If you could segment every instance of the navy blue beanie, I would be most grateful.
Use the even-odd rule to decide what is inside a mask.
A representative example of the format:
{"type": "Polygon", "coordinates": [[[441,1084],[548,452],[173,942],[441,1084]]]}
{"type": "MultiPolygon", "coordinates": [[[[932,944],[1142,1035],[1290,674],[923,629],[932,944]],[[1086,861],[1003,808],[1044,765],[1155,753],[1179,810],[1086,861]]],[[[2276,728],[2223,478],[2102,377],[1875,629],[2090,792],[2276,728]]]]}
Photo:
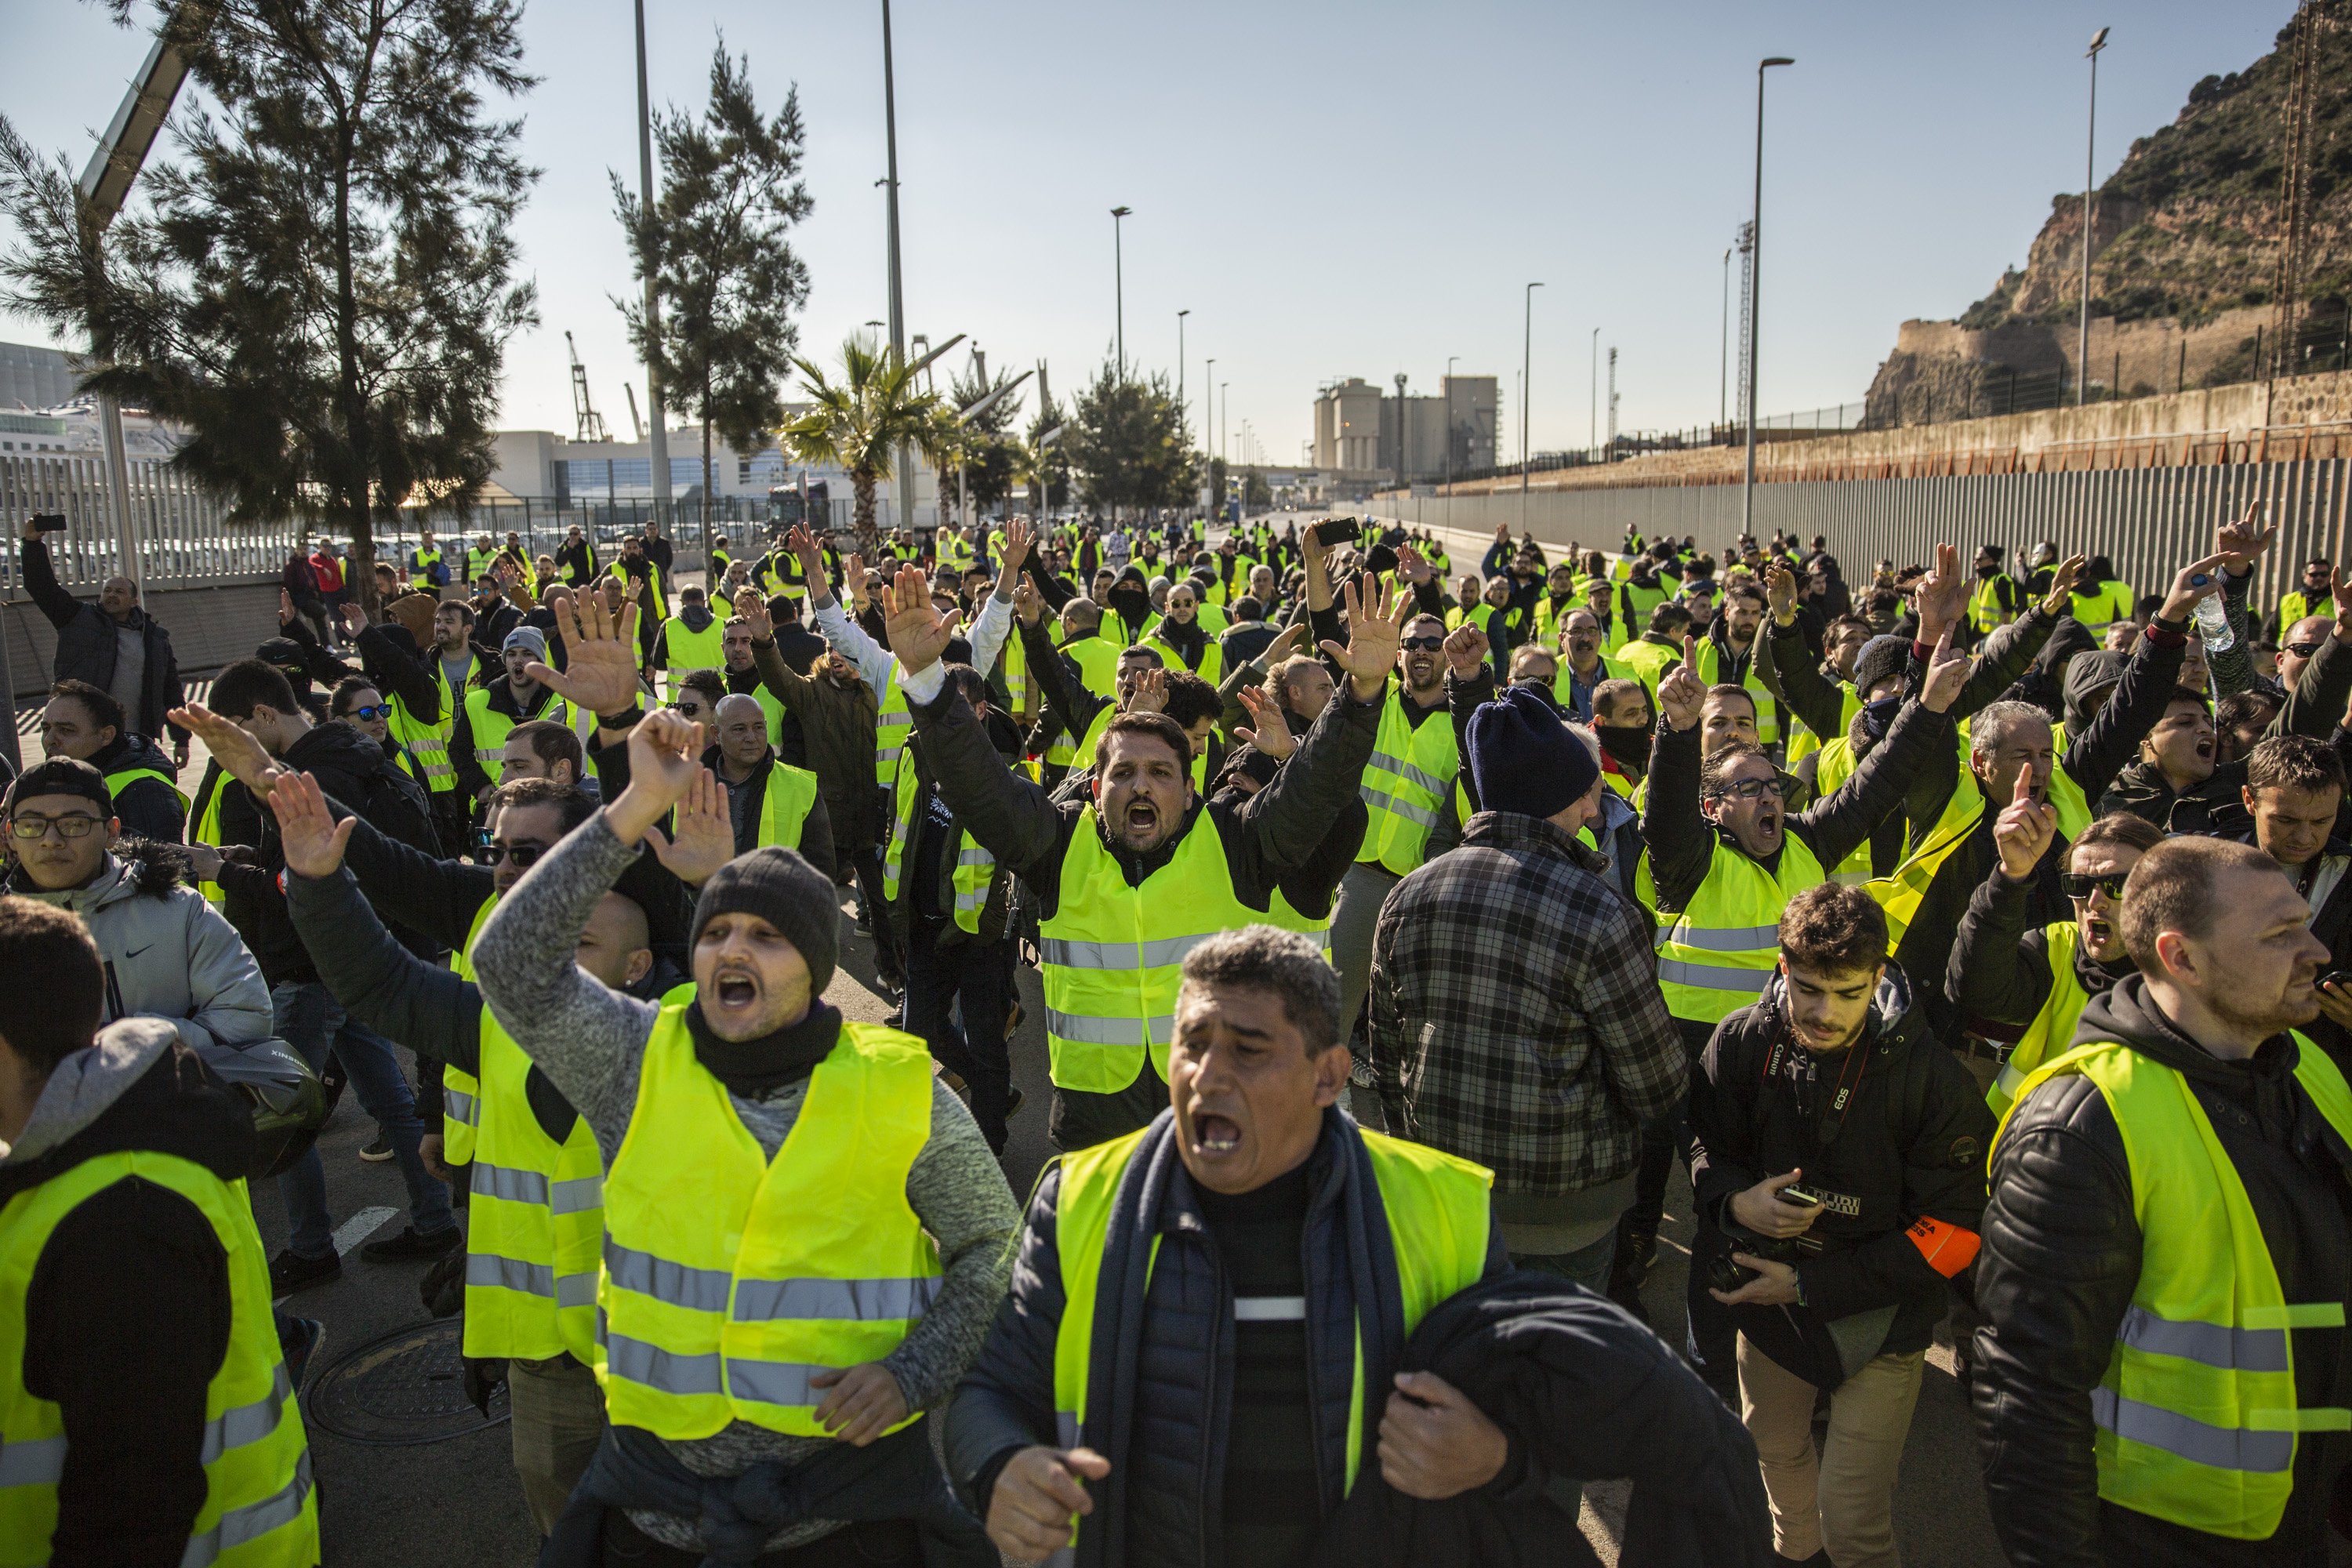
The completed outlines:
{"type": "Polygon", "coordinates": [[[1599,779],[1599,766],[1590,748],[1564,724],[1554,709],[1534,691],[1513,688],[1475,710],[1468,722],[1469,759],[1481,808],[1549,818],[1588,795],[1599,779]]]}

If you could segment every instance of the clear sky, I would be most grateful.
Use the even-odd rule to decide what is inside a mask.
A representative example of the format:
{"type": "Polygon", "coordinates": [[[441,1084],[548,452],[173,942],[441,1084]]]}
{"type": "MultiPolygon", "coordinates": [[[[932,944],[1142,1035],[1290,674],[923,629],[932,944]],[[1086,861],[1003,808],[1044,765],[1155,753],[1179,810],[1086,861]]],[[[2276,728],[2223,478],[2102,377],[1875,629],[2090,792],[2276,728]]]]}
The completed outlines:
{"type": "MultiPolygon", "coordinates": [[[[1446,366],[1501,378],[1507,458],[1516,455],[1523,283],[1534,279],[1532,442],[1538,450],[1584,444],[1591,329],[1620,349],[1621,423],[1631,429],[1706,422],[1718,407],[1722,255],[1749,205],[1757,58],[1794,56],[1769,83],[1759,410],[1769,415],[1860,398],[1904,318],[1954,316],[2022,259],[2055,194],[2082,185],[2088,35],[2114,27],[2100,69],[2098,171],[2110,173],[2133,139],[2170,120],[2202,75],[2241,69],[2269,48],[2294,0],[1979,0],[1962,5],[1686,0],[1681,5],[1207,1],[1172,9],[1097,0],[898,0],[893,11],[907,303],[911,332],[971,334],[998,367],[1045,361],[1064,394],[1109,354],[1114,331],[1112,205],[1125,204],[1125,297],[1129,358],[1175,373],[1178,310],[1188,308],[1186,386],[1200,430],[1204,357],[1215,355],[1235,445],[1247,419],[1268,461],[1297,461],[1319,383],[1350,374],[1431,391],[1446,366]]],[[[623,0],[535,0],[526,16],[527,64],[544,79],[526,101],[525,156],[545,172],[520,224],[523,263],[540,286],[541,324],[509,345],[503,414],[509,426],[572,430],[563,330],[577,338],[598,407],[625,435],[622,379],[637,374],[612,297],[631,288],[605,172],[636,179],[631,7],[623,0]]],[[[801,347],[829,359],[845,333],[886,312],[883,96],[878,2],[659,0],[648,7],[654,98],[698,106],[717,32],[751,61],[767,103],[797,82],[809,133],[806,177],[816,208],[797,237],[814,279],[801,347]]],[[[78,172],[147,47],[93,5],[50,1],[13,14],[7,113],[37,145],[68,151],[78,172]]],[[[46,342],[34,324],[0,318],[0,333],[46,342]]]]}

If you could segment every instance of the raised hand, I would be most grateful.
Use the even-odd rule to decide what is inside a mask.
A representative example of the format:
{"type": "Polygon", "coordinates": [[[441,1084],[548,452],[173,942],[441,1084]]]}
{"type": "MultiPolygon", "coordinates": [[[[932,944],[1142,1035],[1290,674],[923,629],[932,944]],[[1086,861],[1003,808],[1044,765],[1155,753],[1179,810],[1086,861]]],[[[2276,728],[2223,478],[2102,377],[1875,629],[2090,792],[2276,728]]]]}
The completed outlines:
{"type": "Polygon", "coordinates": [[[341,609],[341,623],[348,636],[355,639],[368,624],[365,612],[355,600],[344,604],[341,609]]]}
{"type": "Polygon", "coordinates": [[[2157,618],[2170,621],[2186,620],[2199,601],[2220,591],[2222,585],[2221,572],[2227,556],[2217,553],[2191,563],[2176,574],[2157,618]]]}
{"type": "Polygon", "coordinates": [[[765,600],[755,587],[746,586],[736,595],[733,605],[735,615],[744,620],[755,642],[772,641],[773,632],[772,618],[765,600]]]}
{"type": "Polygon", "coordinates": [[[575,707],[603,718],[619,718],[636,709],[640,694],[636,605],[625,603],[616,616],[607,611],[598,596],[575,595],[558,605],[555,612],[567,656],[566,668],[560,671],[542,662],[533,661],[526,667],[529,677],[558,693],[575,707]]]}
{"type": "Polygon", "coordinates": [[[871,594],[866,580],[866,571],[861,554],[852,553],[845,563],[844,581],[850,596],[849,602],[852,610],[863,610],[870,601],[871,594]]]}
{"type": "Polygon", "coordinates": [[[1341,643],[1324,641],[1321,648],[1348,674],[1359,702],[1370,702],[1388,689],[1389,672],[1396,668],[1397,644],[1404,638],[1404,622],[1412,613],[1412,595],[1398,593],[1393,585],[1382,584],[1369,574],[1347,581],[1348,641],[1341,643]]]}
{"type": "Polygon", "coordinates": [[[631,731],[627,744],[631,777],[627,788],[604,809],[608,826],[624,844],[635,845],[687,795],[705,773],[699,761],[704,745],[703,726],[667,708],[648,712],[631,731]]]}
{"type": "Polygon", "coordinates": [[[889,644],[903,670],[910,676],[938,661],[954,634],[954,625],[932,605],[929,583],[920,568],[909,563],[901,566],[895,582],[884,584],[886,629],[889,644]]]}
{"type": "Polygon", "coordinates": [[[2266,551],[2276,539],[2280,525],[2273,523],[2265,529],[2262,523],[2265,504],[2261,499],[2249,501],[2244,516],[2236,522],[2224,524],[2217,531],[2216,549],[2228,557],[2224,566],[2234,575],[2243,575],[2255,557],[2266,551]]]}
{"type": "Polygon", "coordinates": [[[1252,727],[1234,730],[1236,738],[1253,745],[1258,752],[1280,761],[1288,757],[1297,750],[1297,738],[1291,733],[1285,712],[1259,686],[1245,686],[1238,689],[1237,697],[1253,720],[1252,727]]]}
{"type": "Polygon", "coordinates": [[[1165,669],[1157,668],[1139,671],[1123,704],[1123,710],[1129,713],[1162,713],[1165,710],[1167,681],[1165,669]]]}
{"type": "Polygon", "coordinates": [[[1013,583],[1013,600],[1015,610],[1024,625],[1033,626],[1039,625],[1045,609],[1044,598],[1033,581],[1024,574],[1013,583]]]}
{"type": "Polygon", "coordinates": [[[268,806],[278,821],[286,868],[295,875],[310,879],[330,878],[340,868],[357,818],[348,816],[339,823],[333,819],[322,791],[311,774],[282,772],[268,797],[268,806]]]}
{"type": "Polygon", "coordinates": [[[258,797],[268,794],[281,769],[257,740],[230,720],[192,701],[166,715],[171,722],[194,733],[225,772],[258,797]]]}
{"type": "Polygon", "coordinates": [[[2084,554],[2076,553],[2061,562],[2053,574],[2051,587],[2045,595],[2042,606],[2045,612],[2054,617],[2071,611],[2075,584],[2087,558],[2084,554]]]}
{"type": "Polygon", "coordinates": [[[1398,575],[1415,585],[1428,581],[1434,570],[1410,542],[1399,545],[1397,552],[1399,560],[1398,575]]]}
{"type": "Polygon", "coordinates": [[[1915,593],[1923,641],[1940,635],[1945,628],[1958,623],[1965,608],[1969,579],[1963,569],[1957,546],[1940,542],[1936,547],[1936,567],[1915,584],[1915,593]]]}
{"type": "Polygon", "coordinates": [[[1301,650],[1311,627],[1303,617],[1282,628],[1261,653],[1256,662],[1269,669],[1301,650]]]}
{"type": "Polygon", "coordinates": [[[2011,803],[2002,809],[1995,821],[1994,835],[2003,873],[2014,883],[2029,879],[2055,840],[2058,820],[2054,807],[2033,799],[2033,769],[2029,765],[2020,765],[2011,803]]]}
{"type": "Polygon", "coordinates": [[[1946,712],[1958,699],[1968,679],[1971,662],[1968,655],[1953,647],[1955,624],[1947,622],[1942,627],[1929,667],[1919,700],[1924,707],[1937,712],[1946,712]]]}
{"type": "Polygon", "coordinates": [[[289,592],[281,587],[278,594],[278,621],[281,629],[291,627],[296,619],[297,613],[289,592]]]}
{"type": "Polygon", "coordinates": [[[2335,573],[2332,592],[2336,609],[2336,631],[2340,635],[2344,628],[2352,624],[2352,576],[2340,571],[2335,573]]]}
{"type": "Polygon", "coordinates": [[[1691,634],[1684,634],[1682,659],[1660,679],[1657,689],[1658,705],[1670,728],[1677,732],[1691,729],[1698,722],[1706,695],[1706,685],[1696,674],[1695,641],[1691,634]]]}
{"type": "Polygon", "coordinates": [[[1794,623],[1797,600],[1797,584],[1794,575],[1784,563],[1775,560],[1766,565],[1764,584],[1769,610],[1777,625],[1785,627],[1794,623]]]}
{"type": "Polygon", "coordinates": [[[812,595],[825,595],[826,586],[821,549],[812,531],[803,523],[794,525],[787,534],[786,546],[798,561],[812,595]]]}
{"type": "Polygon", "coordinates": [[[699,887],[734,857],[734,835],[725,793],[712,771],[705,767],[677,804],[673,822],[675,837],[664,835],[658,827],[649,827],[645,834],[660,862],[685,884],[699,887]]]}
{"type": "Polygon", "coordinates": [[[1026,517],[1017,516],[1009,521],[1004,531],[998,589],[1001,597],[1005,582],[1022,576],[1024,566],[1034,542],[1034,531],[1026,517]]]}
{"type": "Polygon", "coordinates": [[[1491,647],[1487,635],[1475,625],[1466,623],[1447,635],[1442,649],[1451,673],[1459,680],[1467,681],[1475,679],[1484,668],[1491,647]]]}

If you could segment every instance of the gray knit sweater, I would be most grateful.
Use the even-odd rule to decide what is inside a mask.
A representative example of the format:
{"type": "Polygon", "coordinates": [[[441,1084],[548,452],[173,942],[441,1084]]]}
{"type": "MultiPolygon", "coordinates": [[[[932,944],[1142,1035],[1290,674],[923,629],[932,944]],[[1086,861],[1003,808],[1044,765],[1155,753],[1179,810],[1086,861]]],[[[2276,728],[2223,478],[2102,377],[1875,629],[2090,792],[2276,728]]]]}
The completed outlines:
{"type": "MultiPolygon", "coordinates": [[[[608,1166],[620,1148],[635,1105],[644,1053],[659,1008],[604,987],[572,963],[576,941],[593,908],[637,853],[620,844],[601,813],[535,865],[501,900],[484,926],[473,954],[482,995],[499,1023],[587,1121],[608,1166]]],[[[912,1409],[941,1404],[977,1355],[1006,1289],[1019,1209],[997,1163],[966,1109],[942,1086],[934,1086],[930,1135],[907,1173],[907,1200],[941,1254],[945,1274],[935,1303],[886,1362],[912,1409]]],[[[739,1420],[709,1438],[667,1445],[688,1469],[708,1476],[735,1476],[762,1459],[799,1464],[832,1440],[783,1435],[739,1420]]],[[[803,1079],[755,1101],[730,1095],[736,1114],[772,1160],[789,1133],[807,1091],[803,1079]]],[[[684,1551],[704,1548],[688,1521],[633,1511],[632,1518],[648,1535],[684,1551]]],[[[778,1534],[769,1549],[799,1544],[839,1528],[839,1521],[817,1521],[778,1534]]]]}

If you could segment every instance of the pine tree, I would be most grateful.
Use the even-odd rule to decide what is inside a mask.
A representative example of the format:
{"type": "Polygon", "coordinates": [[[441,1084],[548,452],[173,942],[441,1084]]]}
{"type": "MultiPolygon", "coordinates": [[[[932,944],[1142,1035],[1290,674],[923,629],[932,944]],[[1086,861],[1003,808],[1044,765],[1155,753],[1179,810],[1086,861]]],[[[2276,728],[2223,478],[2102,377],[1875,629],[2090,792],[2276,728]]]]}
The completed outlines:
{"type": "MultiPolygon", "coordinates": [[[[84,387],[144,406],[189,431],[173,461],[249,521],[297,520],[350,532],[352,588],[372,611],[375,523],[405,502],[462,511],[489,477],[499,381],[506,340],[536,319],[532,285],[514,280],[513,223],[536,173],[515,156],[520,121],[492,117],[488,100],[519,96],[536,81],[520,68],[520,5],[510,0],[441,0],[425,6],[344,0],[218,0],[176,6],[157,2],[158,33],[187,63],[193,87],[170,123],[176,156],[144,172],[132,205],[108,229],[93,222],[62,156],[48,163],[0,119],[0,202],[22,237],[0,265],[9,304],[91,344],[84,387]]],[[[127,26],[136,0],[110,0],[117,20],[127,26]]]]}

